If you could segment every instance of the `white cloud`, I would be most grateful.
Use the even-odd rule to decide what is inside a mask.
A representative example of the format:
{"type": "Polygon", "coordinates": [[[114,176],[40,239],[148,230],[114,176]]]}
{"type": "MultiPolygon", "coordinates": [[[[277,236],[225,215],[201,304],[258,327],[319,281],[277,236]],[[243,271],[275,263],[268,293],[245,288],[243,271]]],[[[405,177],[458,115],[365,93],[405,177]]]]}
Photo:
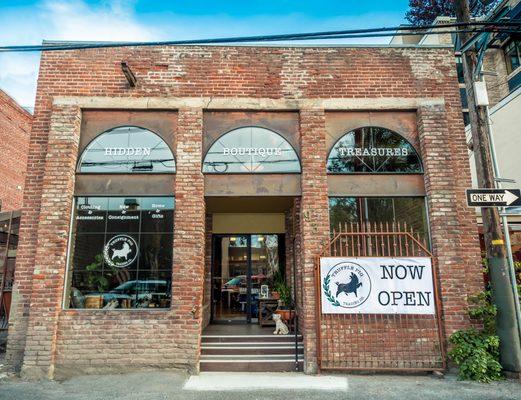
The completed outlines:
{"type": "Polygon", "coordinates": [[[45,38],[59,40],[87,40],[102,41],[106,40],[127,41],[145,41],[152,40],[155,36],[151,29],[144,26],[137,21],[129,2],[119,1],[108,2],[99,7],[92,7],[80,0],[72,1],[53,0],[43,3],[40,16],[41,20],[47,28],[45,34],[45,38]]]}
{"type": "MultiPolygon", "coordinates": [[[[286,15],[258,15],[241,18],[235,18],[225,14],[189,16],[174,12],[158,13],[151,12],[137,16],[134,11],[133,0],[105,0],[99,5],[93,6],[81,0],[44,0],[36,6],[24,8],[12,8],[0,14],[0,44],[40,44],[42,39],[55,40],[92,41],[138,41],[191,39],[318,31],[341,30],[368,27],[398,25],[401,21],[401,15],[395,14],[376,13],[353,16],[338,16],[333,18],[319,19],[297,13],[286,15]]],[[[39,53],[0,53],[0,86],[24,106],[33,107],[34,101],[39,60],[39,53]]],[[[388,38],[344,39],[325,41],[310,41],[305,43],[388,43],[388,38]]]]}
{"type": "MultiPolygon", "coordinates": [[[[93,7],[82,1],[47,0],[40,3],[37,7],[7,10],[0,17],[0,43],[12,45],[31,44],[40,44],[43,39],[55,40],[102,41],[148,41],[157,38],[154,29],[146,26],[138,21],[134,15],[131,2],[120,0],[103,3],[101,6],[93,7]]],[[[12,96],[22,105],[28,107],[33,107],[36,89],[36,85],[39,62],[39,53],[5,53],[0,55],[0,87],[12,96]]]]}

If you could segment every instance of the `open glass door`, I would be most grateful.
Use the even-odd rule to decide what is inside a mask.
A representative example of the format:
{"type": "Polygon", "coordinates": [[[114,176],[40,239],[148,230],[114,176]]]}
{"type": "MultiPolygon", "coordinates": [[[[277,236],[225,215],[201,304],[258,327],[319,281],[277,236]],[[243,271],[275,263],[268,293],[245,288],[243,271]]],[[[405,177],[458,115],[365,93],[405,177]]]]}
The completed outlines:
{"type": "Polygon", "coordinates": [[[214,237],[214,265],[212,286],[213,290],[214,316],[214,321],[241,322],[246,322],[248,315],[248,293],[249,235],[220,235],[214,237]]]}
{"type": "Polygon", "coordinates": [[[279,271],[281,254],[279,235],[275,234],[260,235],[214,235],[212,283],[213,309],[213,322],[226,322],[231,323],[258,322],[259,302],[263,286],[271,290],[275,276],[279,271]]]}

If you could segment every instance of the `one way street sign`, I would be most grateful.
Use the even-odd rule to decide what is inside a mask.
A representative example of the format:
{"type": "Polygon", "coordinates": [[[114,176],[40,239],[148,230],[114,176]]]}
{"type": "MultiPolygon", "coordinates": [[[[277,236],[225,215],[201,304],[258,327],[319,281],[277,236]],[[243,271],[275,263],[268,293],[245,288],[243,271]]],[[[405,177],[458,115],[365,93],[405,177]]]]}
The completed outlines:
{"type": "Polygon", "coordinates": [[[467,189],[466,191],[468,207],[503,207],[507,206],[512,207],[517,206],[521,206],[521,189],[467,189]]]}

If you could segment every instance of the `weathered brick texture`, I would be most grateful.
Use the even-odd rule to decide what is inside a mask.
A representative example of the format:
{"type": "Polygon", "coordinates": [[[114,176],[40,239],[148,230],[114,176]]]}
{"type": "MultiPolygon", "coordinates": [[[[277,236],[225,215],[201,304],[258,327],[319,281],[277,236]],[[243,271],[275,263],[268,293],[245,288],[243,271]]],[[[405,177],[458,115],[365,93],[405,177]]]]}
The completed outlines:
{"type": "Polygon", "coordinates": [[[8,211],[17,210],[22,207],[23,193],[23,189],[25,182],[25,175],[27,163],[27,157],[31,124],[32,120],[32,115],[16,103],[17,102],[0,89],[0,204],[0,211],[8,211]]]}
{"type": "Polygon", "coordinates": [[[212,241],[213,225],[212,214],[206,214],[205,221],[205,254],[204,279],[203,302],[202,330],[210,323],[211,318],[212,298],[211,300],[212,292],[212,241]]]}
{"type": "Polygon", "coordinates": [[[302,173],[301,184],[302,190],[300,218],[302,240],[301,251],[301,257],[303,280],[303,306],[300,320],[305,344],[305,371],[312,374],[317,370],[316,347],[316,317],[315,274],[316,256],[319,255],[326,243],[329,236],[329,214],[326,167],[326,141],[325,114],[324,110],[301,110],[300,115],[301,151],[302,173]]]}
{"type": "Polygon", "coordinates": [[[473,211],[466,206],[464,196],[465,188],[470,187],[470,176],[468,160],[463,156],[465,150],[462,126],[458,127],[457,118],[454,118],[451,130],[447,117],[449,113],[445,106],[437,106],[421,107],[418,111],[418,120],[421,151],[425,172],[425,183],[429,213],[433,252],[439,273],[445,333],[447,337],[456,330],[469,327],[467,295],[476,293],[482,286],[482,275],[479,268],[479,243],[477,239],[477,227],[473,219],[473,211]]]}
{"type": "MultiPolygon", "coordinates": [[[[115,368],[126,372],[131,368],[158,367],[184,367],[197,371],[203,315],[204,267],[205,261],[205,215],[202,161],[203,110],[185,105],[178,112],[175,155],[177,164],[175,183],[176,208],[175,215],[172,307],[168,310],[125,311],[61,310],[67,241],[81,111],[71,106],[52,107],[53,101],[61,96],[110,98],[118,109],[129,108],[125,101],[130,98],[148,98],[152,100],[189,97],[194,98],[213,98],[230,98],[228,110],[234,110],[234,101],[240,98],[306,100],[347,99],[365,101],[367,111],[374,110],[366,99],[421,99],[437,105],[418,109],[418,123],[429,205],[433,249],[438,260],[446,333],[469,325],[466,296],[478,290],[480,275],[479,252],[471,209],[465,207],[464,190],[470,178],[453,53],[450,48],[331,48],[165,46],[49,52],[42,53],[34,121],[31,133],[9,336],[7,362],[17,369],[23,364],[25,375],[50,376],[54,369],[95,372],[115,368]],[[127,60],[138,79],[136,88],[129,87],[120,67],[121,60],[127,60]]],[[[302,176],[302,198],[295,201],[295,255],[300,319],[306,354],[306,371],[313,372],[317,368],[315,330],[315,259],[329,235],[325,117],[327,109],[309,104],[299,111],[300,121],[302,176]]],[[[387,103],[387,111],[392,110],[395,104],[387,103]]]]}
{"type": "Polygon", "coordinates": [[[26,338],[23,374],[31,378],[53,377],[54,370],[58,316],[61,310],[67,254],[67,248],[74,187],[74,177],[80,133],[81,112],[76,106],[54,107],[52,112],[48,140],[49,149],[45,157],[44,176],[42,183],[41,212],[38,220],[36,251],[32,277],[31,300],[26,338]]]}

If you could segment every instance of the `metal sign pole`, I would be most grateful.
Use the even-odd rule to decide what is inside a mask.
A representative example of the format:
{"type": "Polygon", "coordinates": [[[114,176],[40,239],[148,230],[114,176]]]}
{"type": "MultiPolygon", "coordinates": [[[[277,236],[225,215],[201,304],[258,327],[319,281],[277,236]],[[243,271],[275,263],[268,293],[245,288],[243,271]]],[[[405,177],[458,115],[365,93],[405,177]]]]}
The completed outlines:
{"type": "MultiPolygon", "coordinates": [[[[509,271],[515,303],[517,325],[520,337],[521,337],[521,309],[519,295],[517,289],[517,285],[514,261],[512,252],[509,228],[508,217],[506,214],[506,206],[502,210],[501,217],[504,233],[505,245],[507,253],[507,258],[509,266],[509,271]]],[[[494,137],[491,120],[489,112],[489,108],[487,105],[486,110],[486,116],[489,123],[489,141],[494,174],[496,178],[496,187],[501,188],[501,175],[496,155],[494,137]]]]}

